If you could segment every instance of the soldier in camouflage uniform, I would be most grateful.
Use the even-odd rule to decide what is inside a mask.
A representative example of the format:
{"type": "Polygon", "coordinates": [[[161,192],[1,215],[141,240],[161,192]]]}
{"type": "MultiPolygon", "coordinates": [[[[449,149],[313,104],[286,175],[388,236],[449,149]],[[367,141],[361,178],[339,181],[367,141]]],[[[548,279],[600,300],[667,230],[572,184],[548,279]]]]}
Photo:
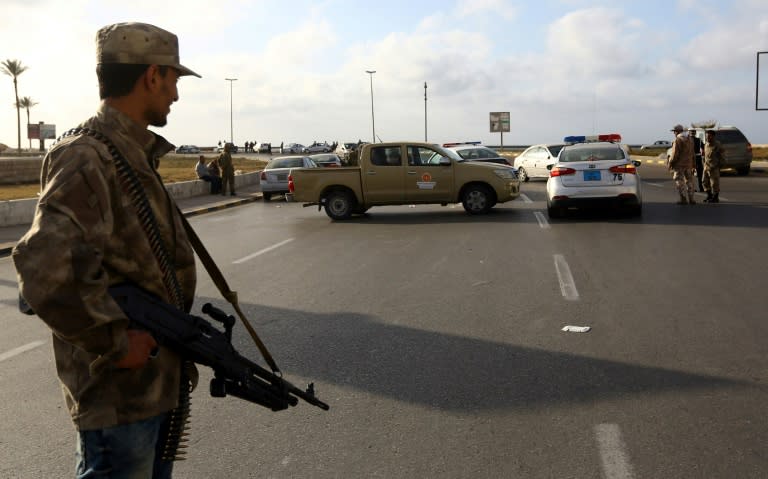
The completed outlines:
{"type": "Polygon", "coordinates": [[[693,175],[694,161],[694,147],[693,142],[684,130],[682,126],[678,124],[671,130],[675,135],[675,137],[667,163],[668,168],[673,174],[673,179],[679,194],[679,200],[676,204],[695,204],[694,195],[693,175]]]}
{"type": "Polygon", "coordinates": [[[725,159],[724,150],[720,142],[715,139],[716,134],[714,130],[707,130],[705,147],[703,181],[704,190],[707,194],[707,198],[703,202],[714,203],[719,203],[720,181],[720,170],[724,163],[725,159]]]}
{"type": "MultiPolygon", "coordinates": [[[[58,374],[69,410],[79,436],[77,444],[77,477],[89,477],[107,469],[116,477],[171,478],[172,462],[163,460],[159,452],[161,429],[178,403],[182,361],[174,352],[159,346],[147,332],[128,328],[128,319],[106,290],[109,286],[129,281],[172,304],[173,300],[133,203],[121,187],[114,160],[105,143],[92,135],[81,132],[61,139],[45,156],[41,172],[41,194],[31,228],[12,251],[22,295],[53,332],[52,340],[58,374]]],[[[194,254],[176,208],[155,169],[158,159],[175,147],[146,127],[165,126],[172,102],[178,101],[177,80],[182,75],[198,75],[179,63],[177,36],[152,25],[133,23],[108,25],[97,32],[97,74],[102,102],[95,116],[79,125],[103,134],[135,172],[157,221],[158,230],[181,287],[183,308],[190,311],[196,282],[194,254]]]]}
{"type": "Polygon", "coordinates": [[[218,158],[218,163],[221,169],[222,184],[221,185],[221,194],[226,196],[227,185],[229,185],[230,193],[233,197],[235,195],[234,174],[234,168],[231,155],[231,143],[225,143],[224,150],[218,158]]]}

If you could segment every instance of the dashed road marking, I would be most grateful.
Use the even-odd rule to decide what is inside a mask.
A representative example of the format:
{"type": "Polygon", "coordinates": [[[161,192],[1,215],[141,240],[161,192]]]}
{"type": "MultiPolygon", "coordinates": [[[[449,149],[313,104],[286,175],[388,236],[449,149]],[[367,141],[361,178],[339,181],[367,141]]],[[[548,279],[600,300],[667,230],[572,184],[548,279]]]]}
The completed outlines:
{"type": "Polygon", "coordinates": [[[568,264],[562,254],[554,254],[554,262],[560,285],[561,293],[566,300],[575,301],[579,299],[579,295],[568,264]]]}
{"type": "Polygon", "coordinates": [[[549,229],[550,225],[543,213],[536,211],[534,214],[536,218],[541,229],[549,229]]]}
{"type": "Polygon", "coordinates": [[[526,195],[521,193],[520,196],[520,198],[522,198],[525,204],[526,203],[533,203],[533,201],[526,195]]]}
{"type": "Polygon", "coordinates": [[[635,475],[627,453],[618,425],[614,424],[598,424],[594,429],[598,444],[601,461],[605,479],[633,479],[635,475]]]}
{"type": "Polygon", "coordinates": [[[233,264],[240,264],[250,260],[258,256],[278,248],[295,240],[294,238],[290,238],[276,244],[263,249],[244,257],[237,260],[233,261],[233,264]]]}
{"type": "Polygon", "coordinates": [[[4,353],[0,354],[0,362],[6,360],[23,353],[36,348],[46,343],[44,341],[38,340],[11,350],[4,353]]]}

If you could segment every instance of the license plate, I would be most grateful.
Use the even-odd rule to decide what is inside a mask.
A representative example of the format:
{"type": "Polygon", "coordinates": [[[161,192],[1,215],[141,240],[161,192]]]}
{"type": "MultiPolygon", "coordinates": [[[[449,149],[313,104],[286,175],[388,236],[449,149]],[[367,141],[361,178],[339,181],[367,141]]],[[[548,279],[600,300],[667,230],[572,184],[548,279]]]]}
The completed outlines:
{"type": "Polygon", "coordinates": [[[601,179],[601,172],[599,171],[589,171],[589,170],[583,172],[584,176],[584,181],[600,181],[601,179]]]}

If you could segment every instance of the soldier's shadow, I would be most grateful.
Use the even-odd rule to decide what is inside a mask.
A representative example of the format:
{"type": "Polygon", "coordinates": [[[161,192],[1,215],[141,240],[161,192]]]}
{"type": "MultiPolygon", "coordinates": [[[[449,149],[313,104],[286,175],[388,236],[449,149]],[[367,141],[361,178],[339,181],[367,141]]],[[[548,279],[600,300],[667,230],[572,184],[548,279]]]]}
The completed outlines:
{"type": "MultiPolygon", "coordinates": [[[[243,305],[249,318],[273,318],[268,321],[258,320],[254,325],[270,348],[275,350],[278,363],[288,379],[299,387],[303,380],[336,384],[399,400],[441,409],[467,411],[483,409],[530,409],[558,403],[577,403],[635,394],[698,389],[754,387],[754,385],[728,379],[586,357],[381,323],[368,316],[349,313],[321,314],[251,305],[243,305]]],[[[263,364],[256,349],[242,327],[238,324],[233,342],[243,354],[263,364]]]]}

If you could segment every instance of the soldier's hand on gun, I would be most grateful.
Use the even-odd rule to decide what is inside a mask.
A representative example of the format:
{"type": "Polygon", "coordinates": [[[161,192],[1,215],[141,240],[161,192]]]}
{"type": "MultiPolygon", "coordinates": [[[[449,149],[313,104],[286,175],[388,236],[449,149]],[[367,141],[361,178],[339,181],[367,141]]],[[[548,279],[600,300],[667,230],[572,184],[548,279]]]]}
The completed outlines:
{"type": "Polygon", "coordinates": [[[117,362],[116,366],[121,369],[139,369],[145,366],[149,360],[156,356],[158,344],[149,332],[142,330],[130,329],[126,331],[128,338],[128,353],[117,362]]]}

